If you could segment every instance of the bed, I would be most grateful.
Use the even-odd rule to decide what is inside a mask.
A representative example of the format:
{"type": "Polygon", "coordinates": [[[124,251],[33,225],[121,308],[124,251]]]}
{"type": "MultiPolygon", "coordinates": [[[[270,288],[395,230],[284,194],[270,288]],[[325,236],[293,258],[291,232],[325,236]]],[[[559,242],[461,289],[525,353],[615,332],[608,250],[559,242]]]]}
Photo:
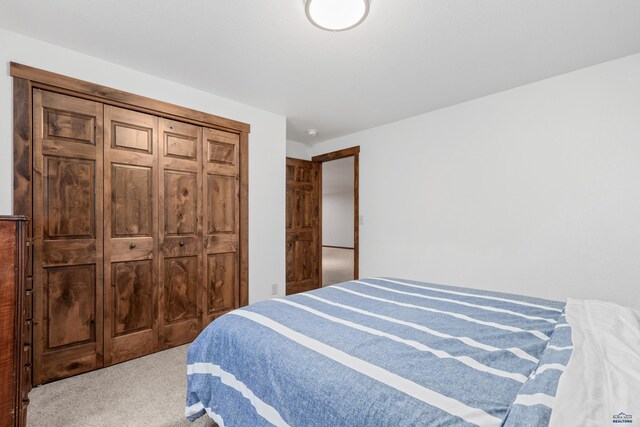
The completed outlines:
{"type": "MultiPolygon", "coordinates": [[[[367,278],[343,283],[309,292],[262,302],[228,313],[209,325],[188,349],[186,417],[192,421],[206,414],[221,427],[230,426],[546,426],[553,422],[552,412],[561,379],[574,352],[572,329],[565,314],[566,303],[522,296],[387,278],[367,278]]],[[[560,415],[565,424],[575,408],[585,403],[574,399],[573,408],[569,403],[560,415]]],[[[569,396],[582,376],[578,373],[570,384],[563,385],[569,396]]],[[[629,403],[621,402],[620,412],[626,416],[634,402],[629,397],[629,403]]],[[[593,378],[609,375],[605,371],[593,373],[593,378]]],[[[576,301],[574,312],[579,313],[583,303],[576,301]]],[[[607,426],[613,421],[609,413],[607,426]]]]}

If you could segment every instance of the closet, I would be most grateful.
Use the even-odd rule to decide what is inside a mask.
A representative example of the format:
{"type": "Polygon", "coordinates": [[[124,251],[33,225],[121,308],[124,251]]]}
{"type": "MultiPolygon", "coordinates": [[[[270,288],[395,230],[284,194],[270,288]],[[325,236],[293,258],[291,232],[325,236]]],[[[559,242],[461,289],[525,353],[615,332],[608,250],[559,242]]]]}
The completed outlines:
{"type": "Polygon", "coordinates": [[[202,121],[131,106],[93,96],[83,96],[31,82],[32,145],[31,149],[32,173],[30,177],[33,245],[34,320],[33,383],[40,384],[118,363],[192,341],[205,326],[219,316],[246,303],[246,224],[246,184],[241,157],[246,156],[241,143],[249,129],[220,127],[202,121]]]}

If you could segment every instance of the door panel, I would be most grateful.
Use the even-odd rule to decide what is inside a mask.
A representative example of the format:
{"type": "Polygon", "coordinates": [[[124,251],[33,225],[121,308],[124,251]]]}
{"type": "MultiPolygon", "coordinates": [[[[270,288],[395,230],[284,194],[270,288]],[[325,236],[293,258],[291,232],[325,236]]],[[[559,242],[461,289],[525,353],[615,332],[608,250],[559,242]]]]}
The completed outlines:
{"type": "Polygon", "coordinates": [[[168,132],[165,136],[165,156],[170,157],[185,158],[191,160],[197,160],[198,144],[198,138],[195,137],[168,132]]]}
{"type": "Polygon", "coordinates": [[[209,196],[207,202],[208,214],[208,234],[223,233],[234,233],[236,229],[236,203],[227,203],[228,200],[234,201],[236,193],[236,181],[235,177],[229,176],[221,176],[209,175],[207,179],[207,187],[209,191],[209,196]]]}
{"type": "Polygon", "coordinates": [[[219,316],[231,310],[239,307],[239,200],[239,154],[240,138],[237,134],[204,128],[204,171],[205,175],[203,193],[204,201],[204,233],[205,263],[202,302],[205,326],[219,316]]]}
{"type": "Polygon", "coordinates": [[[44,208],[47,220],[44,226],[44,234],[48,240],[76,238],[81,239],[95,239],[95,160],[80,160],[61,157],[52,157],[44,155],[44,208]]]}
{"type": "Polygon", "coordinates": [[[157,307],[158,303],[157,283],[159,276],[157,239],[158,223],[158,187],[155,177],[158,155],[153,148],[157,139],[158,126],[156,117],[111,106],[105,106],[105,147],[104,151],[105,173],[105,250],[104,258],[105,286],[105,364],[109,365],[151,353],[158,349],[157,307]]]}
{"type": "Polygon", "coordinates": [[[164,175],[164,191],[165,231],[167,236],[197,236],[197,205],[198,201],[197,180],[197,173],[182,172],[165,170],[164,175]]]}
{"type": "Polygon", "coordinates": [[[239,150],[239,135],[237,134],[206,128],[204,129],[205,137],[205,164],[208,173],[212,174],[228,176],[238,176],[239,150]]]}
{"type": "MultiPolygon", "coordinates": [[[[115,117],[111,122],[111,133],[112,135],[111,148],[144,152],[151,155],[153,151],[154,129],[147,127],[151,124],[151,115],[142,121],[147,123],[140,126],[128,122],[131,119],[124,117],[127,122],[120,122],[115,117]]],[[[114,109],[113,111],[125,116],[127,115],[124,110],[118,109],[114,109]]]]}
{"type": "Polygon", "coordinates": [[[159,124],[161,166],[159,178],[162,208],[160,242],[161,274],[165,282],[160,288],[161,296],[160,300],[159,321],[160,332],[159,345],[161,349],[173,347],[192,341],[203,327],[198,304],[202,290],[198,284],[201,280],[202,248],[202,203],[201,191],[202,181],[201,163],[202,141],[202,128],[193,125],[161,118],[159,124]]]}
{"type": "Polygon", "coordinates": [[[103,108],[102,104],[36,89],[33,92],[33,226],[34,240],[34,361],[33,382],[38,384],[88,371],[102,366],[103,338],[103,268],[102,261],[103,235],[102,222],[103,164],[102,160],[103,108]]]}
{"type": "Polygon", "coordinates": [[[112,274],[111,274],[113,290],[114,336],[120,336],[130,333],[152,329],[154,321],[153,316],[153,266],[151,260],[120,262],[112,263],[112,274]]]}
{"type": "Polygon", "coordinates": [[[150,236],[153,231],[153,221],[150,200],[152,193],[153,172],[152,168],[113,164],[111,169],[112,179],[112,211],[112,236],[117,237],[142,236],[150,236]]]}
{"type": "Polygon", "coordinates": [[[208,140],[208,146],[207,144],[208,153],[207,162],[213,163],[235,165],[236,151],[237,146],[235,143],[235,137],[229,137],[230,143],[223,142],[224,134],[221,138],[217,138],[217,140],[212,139],[208,140]]]}
{"type": "Polygon", "coordinates": [[[287,158],[286,178],[286,265],[287,295],[319,288],[321,286],[320,273],[319,205],[319,164],[315,162],[287,158]]]}
{"type": "Polygon", "coordinates": [[[48,269],[44,292],[46,316],[46,348],[53,350],[57,348],[84,344],[95,341],[95,305],[96,300],[95,287],[87,286],[87,282],[95,282],[95,265],[87,265],[85,266],[77,266],[53,268],[48,269]]]}
{"type": "Polygon", "coordinates": [[[165,261],[165,275],[164,279],[165,293],[165,324],[169,324],[189,319],[193,319],[197,318],[197,294],[198,278],[197,257],[184,257],[180,258],[170,258],[165,261]]]}
{"type": "Polygon", "coordinates": [[[225,253],[221,254],[208,256],[208,288],[207,286],[208,310],[207,315],[216,315],[214,313],[232,310],[235,306],[235,293],[237,276],[236,273],[236,257],[234,253],[225,253]]]}
{"type": "Polygon", "coordinates": [[[88,115],[77,112],[60,110],[54,107],[50,108],[44,107],[43,136],[47,139],[65,140],[77,143],[83,143],[95,146],[96,136],[96,116],[88,115]]]}

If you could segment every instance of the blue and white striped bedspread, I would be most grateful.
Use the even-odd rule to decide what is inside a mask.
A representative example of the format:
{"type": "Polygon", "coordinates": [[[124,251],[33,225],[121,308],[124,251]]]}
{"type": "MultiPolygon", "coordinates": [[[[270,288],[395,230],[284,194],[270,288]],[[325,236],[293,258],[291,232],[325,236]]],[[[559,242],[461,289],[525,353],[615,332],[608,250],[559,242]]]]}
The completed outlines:
{"type": "Polygon", "coordinates": [[[544,426],[548,423],[559,378],[571,355],[571,332],[563,317],[564,303],[520,296],[394,279],[377,278],[348,282],[305,293],[258,303],[224,315],[207,327],[190,347],[188,354],[188,383],[186,416],[193,420],[207,413],[221,426],[428,426],[544,426]]]}

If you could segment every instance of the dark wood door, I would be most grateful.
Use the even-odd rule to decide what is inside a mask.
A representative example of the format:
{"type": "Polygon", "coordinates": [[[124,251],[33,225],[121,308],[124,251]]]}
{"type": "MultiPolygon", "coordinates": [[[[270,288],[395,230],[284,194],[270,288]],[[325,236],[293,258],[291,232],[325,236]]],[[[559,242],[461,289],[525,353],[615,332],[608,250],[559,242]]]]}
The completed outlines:
{"type": "Polygon", "coordinates": [[[317,162],[287,158],[286,165],[286,295],[293,294],[319,288],[321,283],[319,223],[320,187],[320,168],[317,162]]]}
{"type": "Polygon", "coordinates": [[[198,302],[201,298],[202,234],[202,174],[201,170],[202,136],[202,127],[166,119],[159,119],[159,127],[160,173],[159,177],[160,211],[160,228],[159,251],[160,265],[159,344],[161,349],[173,347],[192,341],[202,328],[202,319],[198,302]]]}
{"type": "Polygon", "coordinates": [[[33,208],[35,317],[34,326],[34,383],[38,384],[91,370],[103,365],[103,187],[103,104],[39,90],[33,91],[33,208]]]}
{"type": "Polygon", "coordinates": [[[204,310],[204,326],[222,314],[239,307],[239,158],[240,138],[237,134],[205,128],[203,149],[204,169],[203,187],[204,213],[204,287],[205,291],[201,305],[204,310]]]}
{"type": "Polygon", "coordinates": [[[158,350],[158,330],[157,326],[158,302],[158,241],[158,209],[157,154],[158,117],[106,105],[104,109],[105,122],[104,141],[104,241],[104,321],[105,325],[104,344],[105,365],[110,365],[154,352],[158,350]]]}

